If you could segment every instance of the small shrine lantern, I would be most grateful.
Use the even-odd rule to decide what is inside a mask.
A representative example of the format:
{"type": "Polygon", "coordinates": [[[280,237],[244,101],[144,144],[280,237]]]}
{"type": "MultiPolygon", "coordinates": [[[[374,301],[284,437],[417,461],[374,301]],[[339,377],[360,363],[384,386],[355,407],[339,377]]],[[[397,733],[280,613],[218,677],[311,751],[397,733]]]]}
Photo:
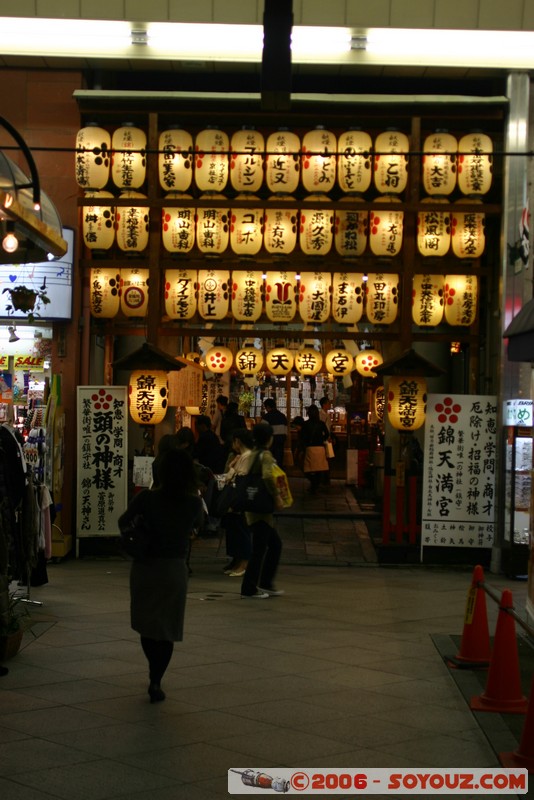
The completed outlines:
{"type": "Polygon", "coordinates": [[[351,325],[358,323],[363,315],[364,301],[364,292],[363,288],[364,278],[363,273],[335,272],[332,277],[331,312],[332,317],[336,323],[351,325]]]}
{"type": "Polygon", "coordinates": [[[164,420],[168,404],[168,394],[167,371],[147,369],[132,371],[129,380],[129,411],[133,421],[143,425],[156,425],[164,420]]]}
{"type": "Polygon", "coordinates": [[[413,376],[406,377],[390,376],[388,381],[387,398],[387,410],[390,423],[394,429],[401,431],[413,431],[419,429],[424,424],[426,416],[427,386],[424,378],[413,376]]]}
{"type": "MultiPolygon", "coordinates": [[[[465,212],[459,211],[455,208],[452,214],[452,224],[451,228],[452,238],[452,249],[455,256],[461,259],[474,259],[478,258],[483,254],[485,247],[485,214],[474,211],[465,212]]],[[[473,200],[474,203],[482,201],[473,200]]],[[[460,202],[457,207],[461,208],[460,202]]]]}
{"type": "Polygon", "coordinates": [[[229,150],[230,144],[228,135],[213,126],[202,131],[195,138],[195,168],[194,177],[197,188],[202,192],[220,192],[225,189],[228,181],[229,165],[229,150]]]}
{"type": "Polygon", "coordinates": [[[423,147],[424,152],[422,161],[423,169],[423,186],[427,194],[433,196],[449,196],[455,188],[457,179],[456,163],[458,143],[454,136],[444,131],[437,131],[426,137],[423,147]]]}
{"type": "Polygon", "coordinates": [[[294,133],[282,129],[269,135],[266,145],[265,168],[265,179],[269,192],[291,194],[298,189],[300,173],[300,138],[294,133]]]}
{"type": "Polygon", "coordinates": [[[251,270],[245,270],[239,271],[237,270],[232,272],[231,289],[231,306],[233,319],[242,322],[255,322],[261,317],[263,303],[262,301],[263,279],[263,275],[261,271],[251,270]]]}
{"type": "Polygon", "coordinates": [[[255,192],[260,190],[263,182],[263,154],[265,147],[263,134],[254,129],[245,128],[236,132],[232,135],[230,149],[230,178],[232,186],[237,192],[255,192]]]}
{"type": "Polygon", "coordinates": [[[270,199],[281,203],[281,208],[269,208],[264,210],[264,232],[263,239],[265,250],[272,255],[288,255],[295,249],[297,241],[298,219],[298,212],[296,208],[288,207],[284,207],[284,205],[294,202],[294,197],[278,196],[276,198],[272,197],[270,199]]]}
{"type": "Polygon", "coordinates": [[[373,378],[377,377],[377,373],[373,370],[384,362],[382,356],[377,350],[372,349],[360,350],[354,360],[355,368],[359,375],[365,378],[373,378]]]}
{"type": "Polygon", "coordinates": [[[413,276],[412,305],[412,318],[414,323],[421,327],[434,327],[440,324],[442,320],[444,311],[444,285],[445,281],[443,275],[418,274],[413,276]]]}
{"type": "Polygon", "coordinates": [[[165,270],[165,284],[164,288],[165,312],[170,319],[175,319],[186,320],[190,319],[195,315],[197,308],[197,299],[196,295],[197,285],[197,270],[181,269],[165,270]]]}
{"type": "Polygon", "coordinates": [[[342,133],[339,138],[337,148],[338,152],[337,161],[337,182],[342,192],[349,193],[364,193],[369,189],[372,177],[372,159],[371,155],[372,141],[371,136],[363,131],[355,129],[342,133]]]}
{"type": "Polygon", "coordinates": [[[267,352],[265,361],[265,365],[268,371],[273,375],[281,376],[282,375],[288,375],[292,370],[294,363],[294,354],[288,349],[282,346],[277,346],[272,350],[267,352]]]}
{"type": "Polygon", "coordinates": [[[478,296],[478,278],[474,275],[446,275],[444,283],[444,298],[445,320],[449,325],[456,326],[469,326],[473,324],[477,316],[478,296]]]}
{"type": "Polygon", "coordinates": [[[114,185],[122,190],[132,190],[140,188],[144,184],[146,177],[146,155],[147,137],[143,130],[136,128],[132,123],[127,123],[113,132],[111,144],[112,150],[111,175],[114,185]]]}
{"type": "Polygon", "coordinates": [[[261,351],[252,344],[248,343],[240,350],[236,353],[234,361],[235,366],[244,376],[252,376],[260,372],[263,366],[263,356],[261,351]]]}
{"type": "Polygon", "coordinates": [[[205,354],[204,361],[205,359],[206,369],[215,374],[223,374],[229,371],[232,366],[233,360],[233,355],[231,350],[227,347],[221,345],[217,345],[210,348],[205,354]]]}
{"type": "Polygon", "coordinates": [[[112,199],[113,195],[109,192],[105,191],[97,191],[93,192],[85,192],[85,198],[94,200],[96,204],[83,207],[82,234],[84,244],[88,249],[95,250],[108,250],[113,246],[115,239],[115,207],[111,205],[103,206],[98,205],[98,199],[112,199]]]}
{"type": "MultiPolygon", "coordinates": [[[[172,253],[187,253],[191,251],[194,245],[195,239],[195,208],[189,205],[187,206],[174,207],[169,206],[162,209],[162,240],[165,250],[172,253]]],[[[172,192],[166,195],[167,199],[183,200],[187,201],[192,200],[191,196],[178,192],[172,192]]]]}
{"type": "Polygon", "coordinates": [[[406,189],[408,177],[407,162],[408,164],[409,142],[408,137],[404,133],[394,130],[389,130],[378,135],[375,142],[374,167],[374,183],[378,192],[385,194],[400,194],[406,189]]]}
{"type": "MultiPolygon", "coordinates": [[[[263,212],[262,208],[234,208],[231,210],[230,223],[230,245],[233,252],[241,256],[250,256],[257,255],[262,246],[263,240],[263,212]]],[[[240,194],[235,199],[237,203],[240,200],[248,200],[257,201],[258,197],[240,194]]]]}
{"type": "Polygon", "coordinates": [[[300,375],[305,376],[314,376],[321,370],[323,361],[321,353],[311,346],[307,346],[295,353],[295,360],[294,362],[295,368],[300,375]]]}
{"type": "Polygon", "coordinates": [[[366,298],[365,313],[368,321],[374,324],[391,324],[396,320],[398,311],[398,284],[399,278],[398,274],[370,273],[366,283],[366,298]]]}
{"type": "Polygon", "coordinates": [[[183,192],[188,190],[192,183],[193,171],[193,138],[189,132],[177,127],[160,132],[158,148],[158,173],[160,185],[163,190],[169,192],[183,192]]]}
{"type": "Polygon", "coordinates": [[[493,145],[490,137],[480,132],[475,132],[464,136],[459,140],[458,147],[459,152],[458,163],[458,186],[462,194],[470,196],[480,196],[486,194],[491,189],[493,166],[492,161],[493,145]]]}
{"type": "Polygon", "coordinates": [[[352,208],[345,210],[336,209],[335,216],[334,236],[335,248],[339,255],[346,258],[357,257],[363,255],[367,247],[369,215],[367,211],[359,211],[357,208],[357,202],[364,202],[357,198],[343,198],[340,202],[351,203],[352,208]]]}
{"type": "Polygon", "coordinates": [[[76,137],[75,168],[75,176],[78,186],[87,190],[96,190],[104,188],[109,181],[111,138],[109,132],[95,124],[88,124],[87,126],[79,130],[76,137]]]}
{"type": "Polygon", "coordinates": [[[120,306],[120,276],[119,271],[108,268],[93,268],[90,272],[90,279],[89,290],[91,315],[96,318],[113,318],[118,314],[120,306]]]}
{"type": "MultiPolygon", "coordinates": [[[[451,240],[451,218],[450,211],[430,210],[432,211],[419,211],[417,219],[417,244],[419,252],[422,256],[429,257],[441,257],[446,255],[449,251],[451,240]]],[[[426,198],[423,202],[429,203],[447,204],[447,200],[426,198]]]]}
{"type": "MultiPolygon", "coordinates": [[[[137,204],[129,206],[119,206],[116,208],[117,230],[116,236],[118,247],[125,252],[141,252],[145,250],[148,245],[149,237],[149,207],[137,204]]],[[[143,200],[147,199],[145,195],[131,191],[121,192],[120,199],[143,200]]]]}
{"type": "Polygon", "coordinates": [[[129,268],[131,269],[121,269],[121,310],[124,315],[128,317],[145,317],[148,312],[149,278],[149,269],[129,268]]]}
{"type": "Polygon", "coordinates": [[[395,257],[402,251],[404,212],[394,207],[400,201],[393,197],[381,197],[376,200],[381,203],[392,204],[393,207],[369,212],[369,244],[373,255],[381,257],[395,257]]]}
{"type": "Polygon", "coordinates": [[[335,377],[343,377],[350,374],[354,368],[354,359],[351,353],[347,350],[343,348],[338,348],[328,352],[325,358],[324,363],[327,373],[335,377]]]}
{"type": "MultiPolygon", "coordinates": [[[[229,238],[229,211],[225,208],[217,208],[201,207],[197,208],[196,233],[196,242],[198,250],[202,253],[207,254],[221,254],[225,252],[228,246],[229,238]]],[[[224,195],[216,194],[203,195],[200,199],[205,200],[225,200],[224,195]]]]}
{"type": "MultiPolygon", "coordinates": [[[[333,212],[326,208],[311,208],[302,208],[300,215],[300,230],[299,241],[302,252],[306,255],[324,256],[330,252],[333,241],[333,228],[334,216],[333,212]]],[[[327,196],[315,194],[304,198],[307,203],[319,202],[323,203],[328,200],[327,196]]]]}
{"type": "Polygon", "coordinates": [[[335,184],[336,170],[336,153],[337,147],[336,136],[331,132],[326,130],[321,125],[314,130],[306,133],[302,141],[301,176],[303,186],[305,190],[313,193],[317,192],[326,193],[332,190],[335,184]]]}
{"type": "Polygon", "coordinates": [[[330,314],[331,300],[331,276],[329,272],[303,272],[301,275],[299,289],[299,312],[302,320],[307,323],[319,324],[327,321],[330,314]]]}

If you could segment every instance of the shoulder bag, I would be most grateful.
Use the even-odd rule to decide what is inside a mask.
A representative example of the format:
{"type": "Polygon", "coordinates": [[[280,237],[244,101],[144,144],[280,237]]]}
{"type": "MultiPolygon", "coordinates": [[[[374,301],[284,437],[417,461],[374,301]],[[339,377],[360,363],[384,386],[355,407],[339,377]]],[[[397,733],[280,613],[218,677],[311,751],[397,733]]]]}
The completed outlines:
{"type": "Polygon", "coordinates": [[[137,514],[132,518],[120,527],[120,535],[122,547],[126,554],[132,557],[136,560],[142,560],[147,557],[150,540],[150,534],[144,518],[142,514],[137,514]]]}
{"type": "Polygon", "coordinates": [[[261,514],[269,514],[273,512],[275,505],[273,496],[268,490],[262,476],[261,467],[261,452],[252,464],[250,470],[246,475],[240,476],[236,476],[235,483],[235,494],[232,503],[232,510],[238,512],[247,512],[261,514]],[[260,463],[260,471],[255,470],[258,460],[260,463]]]}

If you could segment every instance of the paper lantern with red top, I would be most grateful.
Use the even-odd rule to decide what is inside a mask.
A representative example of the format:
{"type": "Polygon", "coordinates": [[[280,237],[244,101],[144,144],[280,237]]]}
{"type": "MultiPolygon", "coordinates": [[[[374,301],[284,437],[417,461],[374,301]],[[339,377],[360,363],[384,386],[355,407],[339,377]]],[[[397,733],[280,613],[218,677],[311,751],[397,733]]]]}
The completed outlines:
{"type": "Polygon", "coordinates": [[[148,245],[149,237],[149,207],[142,205],[140,201],[147,199],[145,195],[131,191],[127,191],[120,194],[120,199],[128,199],[136,202],[129,206],[117,206],[116,211],[117,227],[116,238],[118,247],[125,252],[143,252],[148,245]]]}
{"type": "Polygon", "coordinates": [[[155,425],[163,421],[166,415],[168,404],[168,395],[167,372],[159,370],[144,369],[146,370],[136,370],[131,373],[129,380],[129,392],[128,399],[130,415],[134,422],[143,425],[155,425]]]}
{"type": "Polygon", "coordinates": [[[207,370],[216,374],[223,374],[229,371],[232,366],[233,360],[232,350],[222,345],[217,345],[207,350],[204,358],[207,370]]]}
{"type": "Polygon", "coordinates": [[[422,158],[423,170],[423,186],[427,194],[433,196],[448,196],[454,191],[457,179],[457,168],[456,164],[458,143],[454,136],[444,131],[438,131],[426,137],[423,146],[424,153],[422,158]]]}
{"type": "Polygon", "coordinates": [[[415,324],[421,327],[434,327],[440,324],[443,318],[444,308],[444,275],[416,274],[413,278],[412,303],[412,318],[415,324]]]}
{"type": "Polygon", "coordinates": [[[372,177],[372,161],[371,156],[372,140],[369,134],[363,131],[355,129],[342,133],[338,139],[337,174],[337,182],[342,191],[348,193],[364,193],[369,189],[372,177]]]}
{"type": "Polygon", "coordinates": [[[186,320],[190,319],[195,315],[197,308],[196,290],[197,288],[197,270],[181,269],[165,270],[165,284],[164,289],[165,311],[167,315],[170,319],[177,319],[186,320]]]}
{"type": "Polygon", "coordinates": [[[478,280],[477,276],[471,275],[446,275],[444,285],[444,298],[445,320],[449,325],[456,326],[469,326],[473,324],[477,316],[478,294],[478,280]]]}
{"type": "Polygon", "coordinates": [[[129,269],[121,269],[121,312],[128,317],[144,317],[148,312],[149,280],[149,269],[127,268],[129,269]]]}
{"type": "Polygon", "coordinates": [[[228,181],[229,167],[229,153],[230,143],[228,135],[216,128],[208,128],[196,134],[195,143],[195,164],[194,177],[197,188],[202,192],[219,192],[225,189],[228,181]]]}
{"type": "Polygon", "coordinates": [[[330,309],[331,299],[330,295],[331,289],[331,277],[330,273],[316,272],[302,272],[299,287],[299,312],[302,320],[307,323],[312,323],[319,324],[327,321],[330,314],[330,309]]]}
{"type": "Polygon", "coordinates": [[[262,309],[263,275],[261,271],[251,270],[236,271],[232,272],[231,288],[231,306],[233,319],[242,322],[255,322],[261,317],[262,309]]]}
{"type": "Polygon", "coordinates": [[[111,205],[104,206],[98,205],[98,200],[107,198],[112,200],[113,196],[110,192],[104,191],[96,192],[85,192],[85,198],[95,200],[95,205],[84,206],[82,212],[82,235],[85,246],[92,250],[108,250],[113,246],[115,239],[115,207],[111,205]]]}
{"type": "Polygon", "coordinates": [[[100,268],[94,268],[90,270],[89,286],[90,308],[92,316],[98,318],[113,318],[118,314],[120,306],[120,272],[116,269],[105,267],[100,268]]]}
{"type": "Polygon", "coordinates": [[[391,204],[392,207],[369,212],[369,242],[371,251],[375,256],[384,257],[396,257],[402,250],[404,213],[394,206],[399,202],[396,198],[378,197],[376,202],[391,204]]]}
{"type": "Polygon", "coordinates": [[[295,192],[298,188],[300,173],[300,139],[296,134],[286,130],[280,130],[269,135],[266,145],[265,166],[265,178],[268,189],[272,192],[289,194],[295,192]]]}
{"type": "Polygon", "coordinates": [[[279,271],[269,271],[266,273],[265,290],[265,309],[268,319],[273,322],[290,322],[294,319],[297,308],[297,293],[298,285],[296,272],[281,270],[279,271]]]}
{"type": "Polygon", "coordinates": [[[186,192],[191,185],[193,176],[193,137],[189,132],[177,127],[166,130],[160,133],[158,145],[158,175],[161,188],[168,192],[186,192]]]}
{"type": "Polygon", "coordinates": [[[144,131],[130,124],[126,124],[113,132],[111,144],[112,150],[111,174],[114,185],[122,190],[132,190],[140,188],[144,184],[146,177],[146,154],[147,138],[144,131]]]}
{"type": "Polygon", "coordinates": [[[394,429],[401,431],[413,431],[419,429],[424,424],[426,416],[427,388],[425,379],[420,377],[403,377],[391,376],[388,381],[387,402],[387,410],[390,423],[394,429]]]}
{"type": "Polygon", "coordinates": [[[224,319],[228,313],[229,309],[230,289],[230,276],[227,270],[204,269],[198,271],[198,310],[201,317],[206,320],[217,320],[224,319]]]}
{"type": "Polygon", "coordinates": [[[337,143],[335,134],[319,126],[315,130],[307,132],[302,139],[301,174],[302,183],[305,190],[313,193],[318,192],[326,193],[334,189],[336,174],[336,157],[337,143]]]}
{"type": "Polygon", "coordinates": [[[110,161],[111,137],[108,131],[94,124],[89,124],[77,132],[75,158],[75,176],[78,186],[87,190],[96,190],[104,188],[108,183],[110,171],[110,161]]]}
{"type": "MultiPolygon", "coordinates": [[[[248,208],[232,207],[230,214],[230,245],[233,252],[241,256],[250,256],[257,255],[262,246],[263,240],[263,212],[262,208],[248,208]]],[[[258,201],[258,197],[240,194],[234,199],[238,204],[240,200],[247,199],[254,201],[258,201]]]]}
{"type": "MultiPolygon", "coordinates": [[[[195,242],[195,208],[191,205],[175,207],[168,206],[162,209],[162,240],[165,250],[172,253],[187,253],[191,251],[195,242]]],[[[192,201],[192,196],[178,192],[172,192],[165,196],[169,199],[192,201]]]]}
{"type": "Polygon", "coordinates": [[[232,186],[237,192],[255,192],[260,190],[263,182],[263,155],[265,148],[264,136],[255,129],[244,128],[234,133],[231,138],[230,149],[230,178],[232,186]]]}
{"type": "Polygon", "coordinates": [[[357,354],[354,360],[354,365],[357,372],[364,378],[375,378],[378,374],[373,370],[383,363],[383,357],[377,350],[371,349],[364,350],[360,350],[357,354]]]}
{"type": "Polygon", "coordinates": [[[463,195],[478,196],[486,194],[491,189],[493,166],[493,144],[491,138],[485,134],[477,132],[464,135],[458,142],[458,186],[463,195]]]}
{"type": "Polygon", "coordinates": [[[363,273],[338,272],[333,274],[332,279],[331,312],[334,321],[341,324],[352,325],[360,321],[363,314],[364,302],[363,277],[363,273]]]}
{"type": "MultiPolygon", "coordinates": [[[[229,210],[225,208],[215,207],[211,208],[207,207],[197,207],[196,234],[196,244],[199,251],[205,254],[221,254],[225,252],[228,246],[229,240],[229,210]]],[[[201,200],[225,200],[224,195],[217,194],[201,196],[201,200]]]]}
{"type": "Polygon", "coordinates": [[[374,149],[374,181],[376,189],[382,194],[400,194],[406,189],[408,176],[407,165],[408,161],[409,143],[408,137],[403,133],[395,130],[390,130],[379,134],[376,139],[374,149]]]}
{"type": "MultiPolygon", "coordinates": [[[[300,227],[299,240],[300,248],[305,255],[325,256],[330,252],[333,240],[333,226],[334,216],[333,211],[326,208],[315,208],[311,207],[302,208],[300,215],[300,227]]],[[[322,195],[311,195],[305,198],[306,203],[325,202],[328,198],[322,195]]]]}

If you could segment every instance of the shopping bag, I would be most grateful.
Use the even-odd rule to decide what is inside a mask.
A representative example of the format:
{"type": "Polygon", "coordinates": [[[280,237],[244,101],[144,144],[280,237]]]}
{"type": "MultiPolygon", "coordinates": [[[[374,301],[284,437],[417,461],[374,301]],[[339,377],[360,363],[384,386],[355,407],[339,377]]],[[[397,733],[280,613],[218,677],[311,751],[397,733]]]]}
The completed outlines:
{"type": "Polygon", "coordinates": [[[333,445],[331,441],[326,441],[324,446],[327,459],[330,459],[335,457],[335,455],[333,445]]]}
{"type": "Polygon", "coordinates": [[[231,507],[234,512],[248,512],[260,514],[269,514],[273,512],[274,508],[274,498],[269,492],[262,477],[261,473],[251,473],[241,476],[236,476],[235,481],[235,494],[233,498],[231,507]]]}
{"type": "Polygon", "coordinates": [[[275,463],[272,470],[272,474],[281,497],[284,508],[288,508],[292,506],[293,502],[292,494],[290,490],[289,482],[286,473],[275,463]]]}

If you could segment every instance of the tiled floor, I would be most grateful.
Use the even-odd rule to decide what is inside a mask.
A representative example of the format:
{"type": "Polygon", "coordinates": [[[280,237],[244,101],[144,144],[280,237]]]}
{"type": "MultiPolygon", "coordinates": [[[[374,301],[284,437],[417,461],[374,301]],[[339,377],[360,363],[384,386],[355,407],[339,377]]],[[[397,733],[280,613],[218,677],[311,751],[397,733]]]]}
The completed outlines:
{"type": "MultiPolygon", "coordinates": [[[[49,584],[32,590],[32,598],[44,604],[30,609],[34,623],[6,677],[0,678],[0,799],[5,800],[105,800],[115,798],[138,800],[198,800],[227,796],[227,770],[232,767],[259,768],[275,774],[277,767],[499,767],[499,760],[434,644],[461,633],[470,573],[464,570],[378,566],[362,522],[350,519],[351,493],[335,484],[311,505],[304,502],[304,487],[297,487],[295,510],[304,503],[312,517],[288,516],[279,522],[286,545],[278,582],[287,595],[263,601],[241,601],[238,580],[223,576],[224,549],[217,538],[197,541],[193,553],[184,643],[178,644],[164,683],[168,700],[155,706],[148,703],[146,665],[135,634],[129,629],[128,564],[119,558],[83,558],[49,566],[49,584]],[[329,504],[334,517],[321,516],[329,504]]],[[[517,608],[524,607],[525,585],[511,585],[517,608]]],[[[516,749],[517,741],[503,732],[500,741],[503,749],[516,749]]],[[[497,590],[509,585],[504,578],[491,575],[487,579],[497,590]]],[[[497,614],[494,602],[488,604],[491,631],[497,614]]]]}

